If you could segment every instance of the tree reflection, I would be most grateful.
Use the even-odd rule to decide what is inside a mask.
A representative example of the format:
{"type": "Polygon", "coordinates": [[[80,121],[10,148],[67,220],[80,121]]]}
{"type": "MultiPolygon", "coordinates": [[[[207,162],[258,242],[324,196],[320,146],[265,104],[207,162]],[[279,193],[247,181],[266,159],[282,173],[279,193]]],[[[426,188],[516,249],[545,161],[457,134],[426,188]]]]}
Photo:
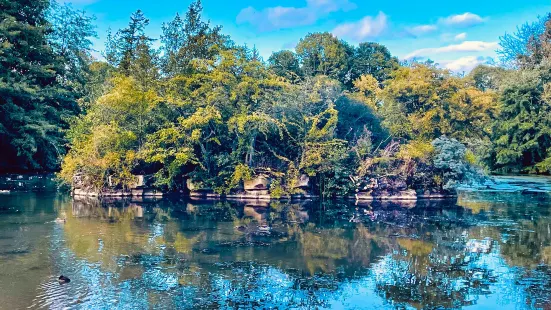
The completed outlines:
{"type": "MultiPolygon", "coordinates": [[[[416,207],[405,206],[392,202],[373,202],[355,206],[347,203],[286,203],[256,204],[249,202],[157,201],[145,202],[118,201],[104,202],[89,200],[74,201],[70,209],[64,209],[67,221],[63,228],[67,248],[82,262],[97,264],[105,277],[113,277],[111,285],[126,285],[155,292],[147,298],[167,307],[258,307],[268,305],[275,307],[327,307],[341,294],[346,284],[358,281],[374,281],[373,293],[395,305],[417,308],[453,308],[477,304],[479,297],[499,293],[498,287],[524,286],[522,297],[530,307],[547,307],[551,296],[546,288],[551,277],[547,266],[551,258],[551,236],[549,226],[548,207],[542,211],[542,201],[536,200],[523,206],[521,212],[515,212],[519,201],[505,201],[489,197],[465,197],[459,200],[460,208],[452,203],[419,201],[416,207]],[[536,279],[525,285],[503,280],[508,279],[536,279]]],[[[132,295],[138,291],[127,291],[132,295]]]]}

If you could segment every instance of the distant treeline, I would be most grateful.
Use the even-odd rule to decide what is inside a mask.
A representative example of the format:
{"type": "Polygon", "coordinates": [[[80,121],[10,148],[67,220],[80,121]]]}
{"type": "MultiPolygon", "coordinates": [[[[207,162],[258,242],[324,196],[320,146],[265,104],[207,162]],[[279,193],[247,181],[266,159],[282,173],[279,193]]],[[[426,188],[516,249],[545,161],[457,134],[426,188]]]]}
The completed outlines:
{"type": "Polygon", "coordinates": [[[500,65],[480,65],[467,75],[454,74],[431,62],[401,62],[382,45],[368,41],[354,46],[327,33],[312,33],[300,40],[295,49],[275,52],[265,62],[255,49],[237,45],[219,27],[201,19],[201,1],[193,2],[186,13],[163,25],[161,38],[148,37],[145,30],[149,22],[141,11],[134,12],[126,28],[108,32],[103,62],[92,59],[90,37],[95,36],[94,19],[68,6],[51,6],[48,0],[12,1],[0,3],[0,142],[3,152],[0,170],[61,169],[60,176],[69,183],[75,174],[85,175],[90,187],[103,188],[108,182],[122,188],[132,184],[135,174],[155,174],[157,185],[172,190],[180,189],[187,178],[202,186],[224,192],[239,187],[241,182],[261,173],[273,176],[272,192],[283,194],[291,192],[301,173],[310,175],[324,195],[347,194],[363,179],[382,177],[403,180],[410,187],[445,188],[475,174],[473,165],[500,172],[551,173],[551,23],[548,15],[501,38],[500,65]],[[154,40],[161,40],[159,50],[151,47],[154,40]]]}

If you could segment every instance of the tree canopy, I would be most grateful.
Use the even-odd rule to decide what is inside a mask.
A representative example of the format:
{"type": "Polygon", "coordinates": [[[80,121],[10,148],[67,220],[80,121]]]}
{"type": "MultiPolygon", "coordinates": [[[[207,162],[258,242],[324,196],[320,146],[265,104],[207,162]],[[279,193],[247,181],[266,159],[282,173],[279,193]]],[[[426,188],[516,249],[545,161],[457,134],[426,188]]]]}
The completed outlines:
{"type": "Polygon", "coordinates": [[[127,27],[108,32],[103,61],[92,58],[91,39],[96,36],[94,18],[69,6],[47,1],[10,1],[0,3],[0,144],[6,151],[0,170],[58,169],[62,158],[60,177],[70,183],[74,175],[84,176],[90,186],[99,189],[108,186],[125,188],[131,186],[136,174],[154,174],[157,185],[167,190],[184,190],[186,179],[200,187],[226,193],[239,189],[249,179],[258,175],[270,175],[274,192],[283,195],[298,191],[300,177],[310,176],[315,188],[323,196],[348,195],[368,179],[385,178],[419,191],[431,186],[444,188],[476,175],[475,163],[489,171],[551,173],[550,67],[551,47],[551,23],[546,15],[536,23],[520,26],[518,33],[502,36],[500,54],[507,66],[479,66],[465,76],[442,69],[433,62],[400,63],[385,46],[374,42],[348,43],[329,33],[310,33],[300,40],[294,49],[274,52],[265,63],[256,49],[238,45],[218,27],[203,19],[201,0],[193,1],[185,13],[164,24],[159,39],[148,36],[149,20],[141,9],[131,14],[127,27]]]}

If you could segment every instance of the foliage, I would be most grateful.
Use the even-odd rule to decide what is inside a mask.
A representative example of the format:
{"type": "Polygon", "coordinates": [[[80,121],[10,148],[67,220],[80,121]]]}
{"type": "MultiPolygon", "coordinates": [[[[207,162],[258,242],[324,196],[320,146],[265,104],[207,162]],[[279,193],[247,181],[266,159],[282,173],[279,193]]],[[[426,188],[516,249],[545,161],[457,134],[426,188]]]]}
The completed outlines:
{"type": "Polygon", "coordinates": [[[477,138],[481,139],[489,135],[492,121],[497,113],[497,101],[496,94],[491,91],[485,92],[475,88],[472,84],[452,75],[448,71],[421,64],[415,64],[410,67],[402,67],[393,73],[393,78],[388,80],[382,95],[384,103],[380,111],[385,117],[385,122],[390,129],[392,134],[398,137],[431,140],[446,135],[463,140],[467,138],[477,138]]]}
{"type": "Polygon", "coordinates": [[[66,3],[62,5],[55,1],[51,1],[47,15],[48,20],[51,24],[51,30],[47,37],[56,55],[62,58],[65,69],[65,77],[64,82],[70,85],[74,90],[78,91],[78,96],[83,96],[86,92],[86,85],[89,80],[90,69],[89,66],[92,59],[92,43],[91,39],[97,37],[96,26],[94,25],[95,17],[89,16],[83,11],[73,9],[71,5],[66,3]]]}
{"type": "Polygon", "coordinates": [[[442,177],[444,188],[447,189],[455,187],[459,183],[474,183],[483,179],[483,174],[469,162],[469,155],[465,146],[455,139],[450,139],[444,136],[433,141],[432,144],[435,150],[434,162],[434,166],[442,177]]]}
{"type": "Polygon", "coordinates": [[[500,47],[497,52],[502,63],[510,67],[519,66],[519,61],[523,57],[527,56],[530,57],[532,52],[529,48],[531,42],[539,40],[540,35],[544,32],[546,23],[550,16],[551,15],[539,16],[538,20],[531,23],[526,23],[520,26],[517,26],[516,32],[511,34],[506,34],[498,39],[500,39],[499,43],[500,47]]]}
{"type": "Polygon", "coordinates": [[[294,52],[286,50],[276,52],[271,55],[268,60],[268,65],[270,69],[277,75],[285,78],[291,81],[299,81],[302,76],[302,72],[300,66],[299,60],[297,56],[294,52]]]}
{"type": "Polygon", "coordinates": [[[355,81],[362,76],[369,75],[373,77],[380,83],[381,83],[390,78],[393,71],[399,68],[399,64],[397,58],[391,56],[390,52],[385,46],[372,42],[363,42],[365,43],[360,43],[358,47],[354,49],[354,53],[350,61],[350,81],[355,81]]]}
{"type": "Polygon", "coordinates": [[[296,52],[301,62],[303,72],[310,76],[321,75],[325,75],[335,79],[342,77],[347,70],[348,51],[345,43],[339,40],[331,34],[327,33],[313,33],[309,34],[298,43],[296,47],[296,52]]]}
{"type": "MultiPolygon", "coordinates": [[[[4,151],[0,165],[0,170],[11,170],[38,169],[53,170],[58,167],[59,159],[65,152],[63,129],[67,127],[66,119],[79,111],[76,103],[75,78],[67,69],[67,56],[70,52],[79,53],[87,47],[85,43],[80,45],[69,42],[62,44],[56,40],[60,33],[56,23],[54,29],[48,19],[49,0],[41,0],[9,1],[0,1],[0,146],[4,151]]],[[[73,34],[74,28],[64,29],[69,34],[73,34]]]]}
{"type": "Polygon", "coordinates": [[[466,76],[459,76],[430,62],[402,64],[382,45],[363,41],[355,47],[327,33],[312,33],[300,40],[294,51],[276,51],[265,64],[256,49],[236,45],[220,28],[202,19],[202,2],[197,0],[190,5],[184,17],[177,16],[163,26],[159,49],[153,48],[153,39],[145,34],[149,21],[141,10],[133,13],[127,26],[108,35],[105,53],[106,62],[96,61],[91,56],[91,38],[95,36],[94,19],[70,6],[40,1],[3,1],[0,5],[0,144],[7,152],[0,168],[56,169],[63,154],[61,177],[70,184],[74,175],[82,176],[89,187],[99,190],[109,187],[128,188],[135,183],[135,174],[155,174],[156,185],[168,190],[182,191],[187,180],[222,193],[239,190],[243,182],[258,175],[270,174],[272,195],[281,196],[299,192],[298,182],[302,174],[310,175],[312,189],[327,197],[350,194],[363,182],[377,180],[401,189],[447,189],[479,178],[478,163],[490,170],[551,173],[551,22],[547,16],[535,24],[520,27],[517,34],[502,37],[500,56],[515,65],[508,69],[495,66],[479,66],[466,76]]]}
{"type": "Polygon", "coordinates": [[[193,68],[192,61],[198,59],[213,59],[218,53],[218,49],[223,48],[230,47],[232,43],[229,38],[221,33],[221,27],[217,26],[212,28],[209,22],[206,22],[201,19],[202,5],[200,0],[197,0],[191,3],[184,19],[177,14],[172,21],[163,25],[161,39],[163,54],[161,61],[163,72],[169,76],[174,76],[178,74],[188,74],[193,73],[193,68]]]}
{"type": "Polygon", "coordinates": [[[130,77],[117,76],[111,80],[111,90],[101,97],[97,101],[86,114],[74,120],[68,135],[72,148],[64,159],[62,165],[61,178],[71,185],[73,175],[85,175],[89,186],[99,190],[109,185],[124,188],[131,186],[135,181],[132,175],[139,162],[139,153],[146,143],[148,136],[161,121],[156,116],[163,107],[160,98],[152,91],[145,91],[141,89],[136,80],[130,77]]]}
{"type": "Polygon", "coordinates": [[[131,16],[128,26],[118,31],[114,35],[109,31],[108,33],[105,52],[105,58],[110,65],[117,67],[121,73],[129,75],[133,72],[131,66],[138,57],[138,50],[145,45],[150,44],[153,40],[145,35],[145,29],[149,24],[149,19],[146,18],[141,10],[136,10],[131,16]]]}

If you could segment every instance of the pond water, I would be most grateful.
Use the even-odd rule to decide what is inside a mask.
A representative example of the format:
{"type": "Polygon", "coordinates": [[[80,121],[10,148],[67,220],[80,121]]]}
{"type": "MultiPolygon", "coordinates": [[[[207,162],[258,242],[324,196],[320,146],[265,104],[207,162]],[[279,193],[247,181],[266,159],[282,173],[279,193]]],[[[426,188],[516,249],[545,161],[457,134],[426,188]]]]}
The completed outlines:
{"type": "Polygon", "coordinates": [[[551,309],[551,195],[537,192],[473,192],[462,194],[457,201],[421,201],[409,204],[336,202],[256,203],[171,200],[134,202],[120,201],[74,200],[66,195],[53,193],[15,193],[0,195],[0,309],[48,308],[104,309],[231,308],[265,308],[401,309],[440,308],[505,309],[551,309]],[[71,278],[70,283],[58,284],[59,274],[71,278]],[[66,223],[60,222],[55,218],[66,218],[66,223]]]}

